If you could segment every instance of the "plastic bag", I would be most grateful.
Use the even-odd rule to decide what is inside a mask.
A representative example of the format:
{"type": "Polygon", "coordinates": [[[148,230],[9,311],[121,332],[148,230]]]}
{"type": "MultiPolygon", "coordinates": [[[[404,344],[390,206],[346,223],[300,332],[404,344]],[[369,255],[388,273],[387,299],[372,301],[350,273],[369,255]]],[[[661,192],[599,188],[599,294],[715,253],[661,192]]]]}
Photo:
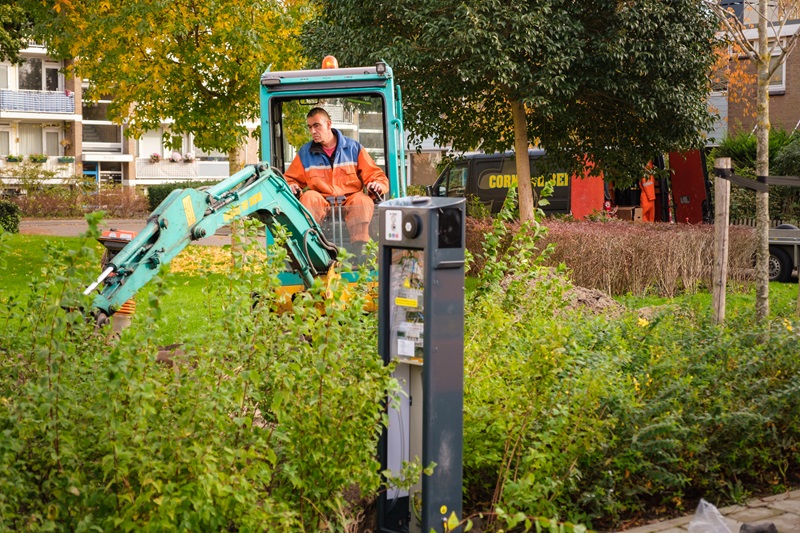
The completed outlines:
{"type": "Polygon", "coordinates": [[[712,504],[701,498],[694,516],[688,527],[689,533],[732,533],[724,521],[722,516],[717,508],[712,504]]]}

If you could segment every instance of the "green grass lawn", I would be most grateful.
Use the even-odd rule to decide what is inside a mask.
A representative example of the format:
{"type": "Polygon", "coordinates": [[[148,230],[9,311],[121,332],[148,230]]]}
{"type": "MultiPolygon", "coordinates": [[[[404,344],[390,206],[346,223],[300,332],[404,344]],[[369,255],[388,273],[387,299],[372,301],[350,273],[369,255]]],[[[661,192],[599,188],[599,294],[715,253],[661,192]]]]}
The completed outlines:
{"type": "MultiPolygon", "coordinates": [[[[166,294],[160,301],[162,319],[158,321],[157,331],[148,331],[148,334],[155,335],[161,344],[181,342],[195,334],[202,331],[209,315],[221,310],[223,295],[215,294],[210,289],[214,282],[225,278],[222,274],[210,273],[199,269],[192,273],[175,272],[165,275],[166,294]]],[[[56,237],[32,235],[10,235],[6,241],[10,248],[4,255],[6,264],[0,271],[0,301],[6,301],[9,296],[25,294],[30,291],[30,283],[43,276],[43,270],[49,260],[46,252],[49,245],[69,250],[78,250],[82,245],[93,249],[95,258],[78,266],[87,287],[100,274],[100,257],[104,248],[94,240],[84,240],[79,237],[56,237]]],[[[629,308],[637,308],[670,304],[684,304],[697,308],[709,308],[712,304],[712,296],[705,291],[697,294],[683,295],[674,299],[651,297],[642,298],[622,297],[616,299],[629,308]]],[[[789,317],[795,313],[798,283],[770,283],[771,314],[776,317],[789,317]]],[[[754,314],[754,289],[745,292],[729,291],[727,298],[727,314],[731,316],[738,313],[754,314]]],[[[140,291],[136,298],[138,307],[148,305],[155,286],[151,283],[140,291]]],[[[467,291],[474,289],[475,281],[467,278],[467,291]]],[[[192,246],[184,254],[196,254],[196,247],[192,246]]]]}
{"type": "MultiPolygon", "coordinates": [[[[684,304],[694,308],[711,308],[713,304],[712,293],[703,291],[695,294],[686,294],[673,299],[658,297],[643,297],[623,296],[615,299],[627,307],[633,309],[671,304],[684,304]]],[[[797,305],[798,282],[785,283],[773,282],[770,285],[770,316],[775,318],[794,316],[797,305]]],[[[726,297],[726,316],[731,316],[735,314],[755,315],[755,287],[743,291],[729,288],[726,297]]]]}
{"type": "MultiPolygon", "coordinates": [[[[30,292],[30,284],[42,277],[49,259],[47,254],[48,246],[55,246],[68,251],[78,251],[83,245],[92,248],[96,260],[83,262],[78,266],[86,285],[73,289],[80,292],[100,275],[100,260],[104,247],[95,240],[85,240],[79,237],[58,237],[16,234],[8,237],[9,251],[4,254],[5,266],[0,268],[0,303],[13,295],[23,295],[30,292]]],[[[160,301],[163,315],[158,324],[158,331],[147,332],[157,337],[159,344],[181,342],[202,330],[208,314],[220,310],[221,299],[208,295],[206,289],[215,281],[224,277],[220,274],[198,272],[197,274],[171,273],[164,276],[167,293],[160,301]]],[[[151,283],[143,288],[136,296],[137,307],[148,305],[155,286],[151,283]]]]}

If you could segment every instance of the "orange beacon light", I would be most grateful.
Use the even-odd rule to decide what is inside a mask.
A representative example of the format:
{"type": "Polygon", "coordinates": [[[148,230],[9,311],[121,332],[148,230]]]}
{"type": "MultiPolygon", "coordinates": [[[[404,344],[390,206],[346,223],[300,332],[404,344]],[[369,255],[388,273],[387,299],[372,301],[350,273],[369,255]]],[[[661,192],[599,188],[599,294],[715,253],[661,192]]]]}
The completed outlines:
{"type": "Polygon", "coordinates": [[[322,64],[322,69],[327,69],[338,68],[338,60],[332,55],[328,55],[323,59],[322,64]]]}

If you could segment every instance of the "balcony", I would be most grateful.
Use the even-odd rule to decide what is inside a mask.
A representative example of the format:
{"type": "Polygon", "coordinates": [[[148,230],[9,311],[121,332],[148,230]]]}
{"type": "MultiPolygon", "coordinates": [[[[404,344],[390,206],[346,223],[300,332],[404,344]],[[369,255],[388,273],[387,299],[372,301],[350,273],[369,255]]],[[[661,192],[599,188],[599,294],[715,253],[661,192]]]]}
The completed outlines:
{"type": "Polygon", "coordinates": [[[6,183],[15,182],[19,171],[23,165],[35,165],[35,168],[48,172],[48,175],[43,179],[42,183],[51,184],[61,184],[76,174],[76,163],[63,158],[53,156],[49,157],[46,161],[38,163],[31,162],[28,156],[24,156],[25,162],[8,162],[5,157],[0,157],[0,176],[6,183]]]}
{"type": "Polygon", "coordinates": [[[75,98],[72,93],[61,91],[46,91],[24,90],[0,89],[0,111],[8,111],[38,113],[52,113],[75,114],[75,98]]]}

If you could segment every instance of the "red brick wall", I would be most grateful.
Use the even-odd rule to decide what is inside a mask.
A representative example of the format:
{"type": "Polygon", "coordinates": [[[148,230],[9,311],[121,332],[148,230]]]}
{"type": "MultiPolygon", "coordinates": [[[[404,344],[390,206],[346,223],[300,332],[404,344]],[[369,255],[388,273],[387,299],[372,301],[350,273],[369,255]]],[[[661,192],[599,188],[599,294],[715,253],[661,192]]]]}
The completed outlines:
{"type": "MultiPolygon", "coordinates": [[[[800,53],[795,51],[786,58],[785,83],[785,94],[770,94],[770,120],[773,128],[782,128],[790,131],[794,129],[800,119],[800,53]]],[[[730,87],[731,97],[728,110],[729,114],[728,123],[729,132],[752,131],[756,123],[756,90],[754,86],[740,89],[742,98],[748,101],[749,113],[745,113],[745,104],[733,101],[737,88],[730,87]]],[[[754,65],[747,65],[748,72],[755,73],[754,65]]]]}

